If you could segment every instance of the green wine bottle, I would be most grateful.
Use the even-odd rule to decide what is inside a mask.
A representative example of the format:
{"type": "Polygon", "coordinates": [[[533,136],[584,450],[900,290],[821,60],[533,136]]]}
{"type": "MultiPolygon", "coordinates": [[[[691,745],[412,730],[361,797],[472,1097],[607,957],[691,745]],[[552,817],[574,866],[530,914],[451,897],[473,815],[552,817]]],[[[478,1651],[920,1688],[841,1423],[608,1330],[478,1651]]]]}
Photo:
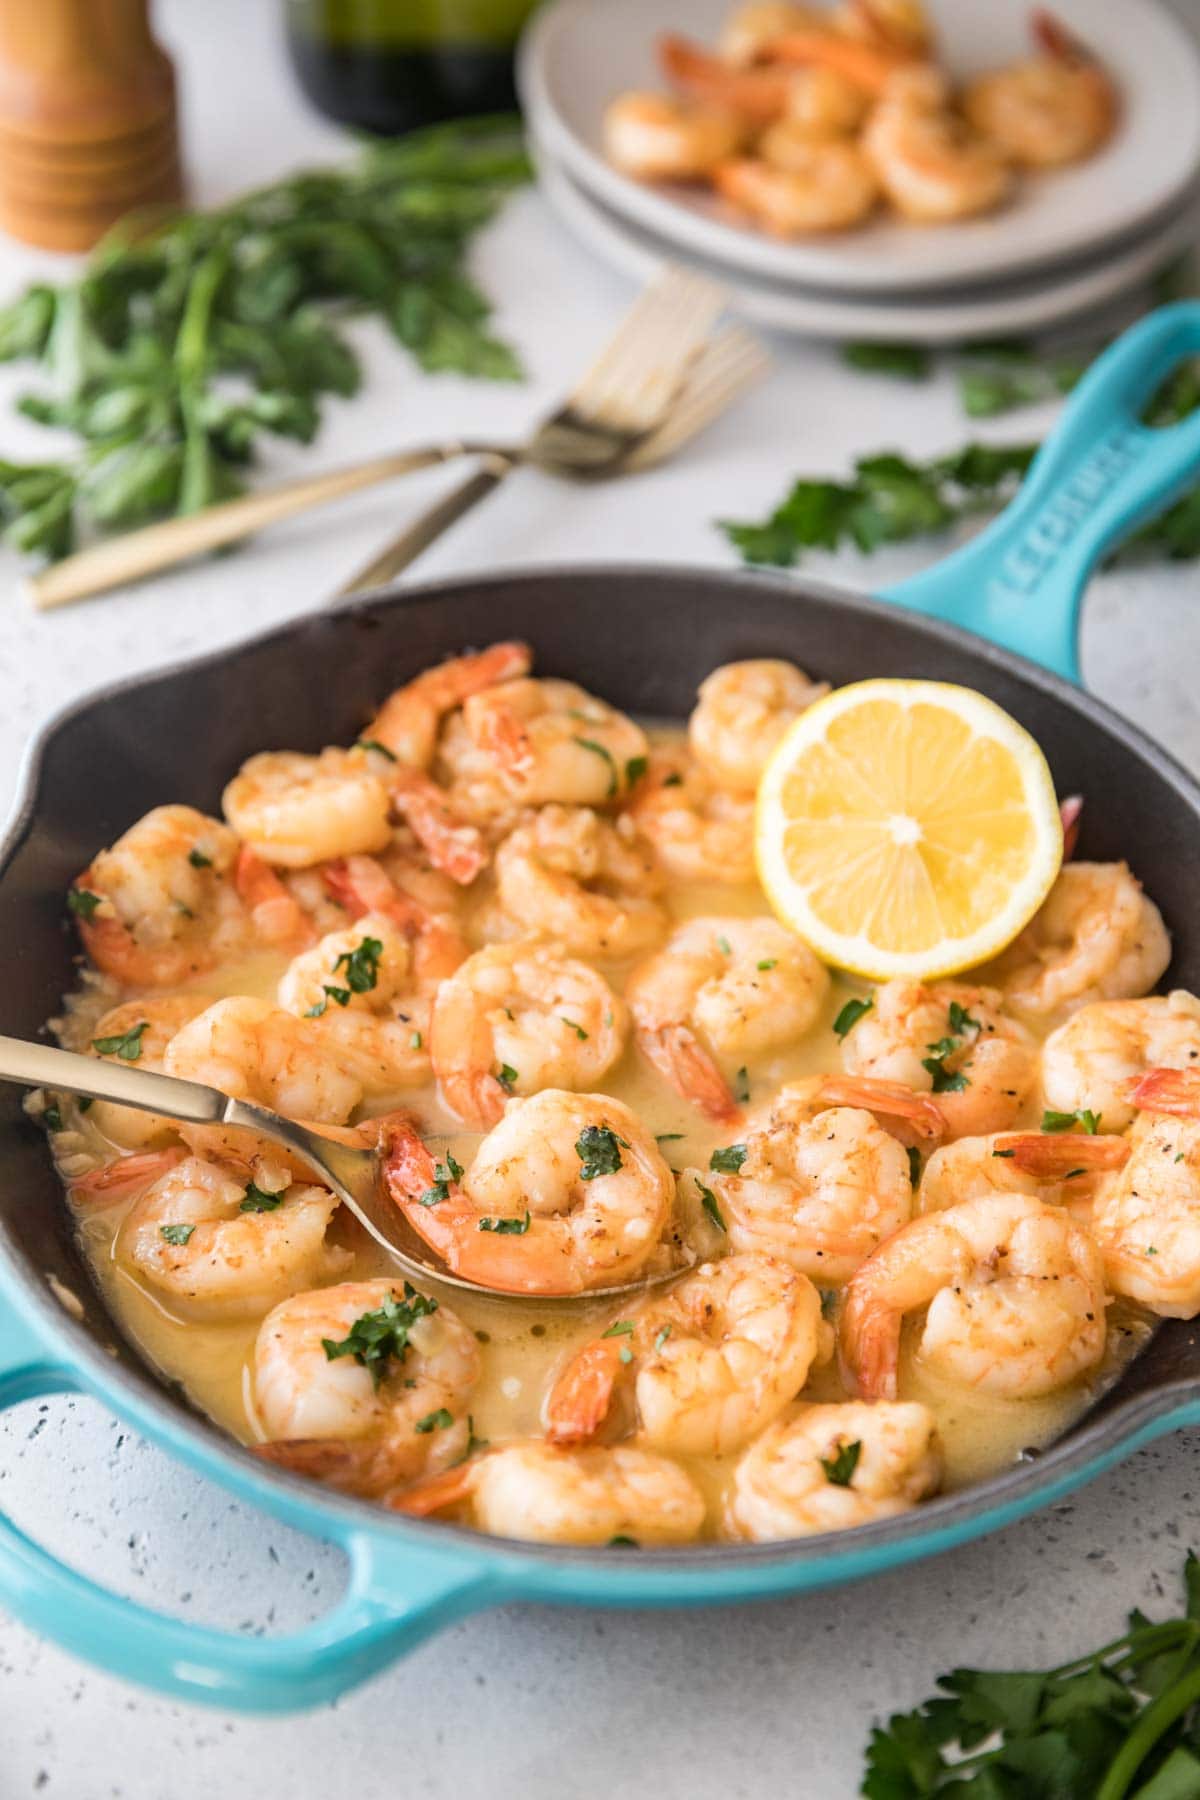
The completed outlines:
{"type": "Polygon", "coordinates": [[[305,93],[322,112],[340,122],[377,134],[396,134],[446,118],[505,110],[514,107],[513,50],[520,28],[538,0],[285,0],[288,42],[292,61],[305,93]]]}

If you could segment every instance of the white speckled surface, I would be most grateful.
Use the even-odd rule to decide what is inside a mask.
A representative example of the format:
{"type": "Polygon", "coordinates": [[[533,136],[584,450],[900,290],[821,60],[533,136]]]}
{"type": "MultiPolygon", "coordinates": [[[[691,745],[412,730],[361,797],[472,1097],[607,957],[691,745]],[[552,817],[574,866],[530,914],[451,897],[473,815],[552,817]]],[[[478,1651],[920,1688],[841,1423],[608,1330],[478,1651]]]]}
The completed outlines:
{"type": "MultiPolygon", "coordinates": [[[[555,1800],[577,1795],[838,1800],[854,1794],[871,1716],[924,1697],[938,1672],[953,1663],[1055,1660],[1113,1634],[1127,1606],[1172,1603],[1183,1547],[1200,1539],[1200,1464],[1194,1439],[1183,1435],[1148,1450],[1062,1506],[980,1544],[865,1587],[757,1608],[665,1615],[515,1609],[466,1621],[339,1706],[301,1719],[260,1722],[172,1706],[80,1665],[0,1618],[0,1796],[80,1800],[371,1800],[412,1787],[428,1800],[555,1800]]],[[[777,378],[677,465],[623,487],[575,492],[523,474],[425,561],[422,573],[613,555],[714,563],[728,560],[710,518],[758,514],[795,471],[834,472],[858,452],[890,444],[928,454],[968,435],[948,385],[911,389],[848,374],[822,349],[779,345],[777,378]]],[[[66,1556],[123,1591],[184,1615],[257,1633],[278,1629],[322,1610],[338,1592],[339,1560],[179,1469],[89,1401],[28,1403],[0,1422],[0,1504],[66,1556]]],[[[8,798],[23,745],[40,718],[97,682],[260,627],[313,605],[447,478],[444,473],[282,530],[235,559],[200,567],[97,604],[35,619],[10,591],[0,652],[0,781],[8,798]]],[[[460,427],[513,433],[561,389],[627,299],[619,283],[582,258],[530,194],[517,201],[480,250],[480,265],[536,378],[513,390],[419,380],[380,336],[363,338],[374,375],[364,398],[336,406],[307,467],[460,427]]],[[[273,4],[175,0],[162,8],[164,33],[180,52],[194,187],[204,200],[338,150],[339,138],[302,110],[281,65],[273,4]]],[[[1188,566],[1104,575],[1093,584],[1083,639],[1088,684],[1167,743],[1189,765],[1200,766],[1200,573],[1188,566]]],[[[849,583],[898,575],[919,558],[899,553],[865,566],[841,557],[836,573],[849,583]]],[[[49,261],[0,244],[0,292],[49,261]]],[[[20,454],[38,440],[4,415],[4,453],[20,454]]],[[[1045,420],[1029,414],[994,427],[996,438],[1034,435],[1045,420]]],[[[301,460],[280,452],[278,473],[301,460]]]]}

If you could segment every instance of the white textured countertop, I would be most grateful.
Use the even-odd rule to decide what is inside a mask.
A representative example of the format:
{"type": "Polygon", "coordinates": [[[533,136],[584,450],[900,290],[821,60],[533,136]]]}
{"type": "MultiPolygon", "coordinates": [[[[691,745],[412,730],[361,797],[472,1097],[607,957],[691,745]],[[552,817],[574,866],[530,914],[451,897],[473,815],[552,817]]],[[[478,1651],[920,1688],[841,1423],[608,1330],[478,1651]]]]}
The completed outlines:
{"type": "MultiPolygon", "coordinates": [[[[1184,1547],[1200,1540],[1200,1458],[1184,1434],[1149,1449],[1062,1505],[975,1546],[853,1589],[767,1605],[667,1615],[514,1609],[467,1620],[337,1707],[297,1719],[260,1721],[175,1706],[84,1667],[0,1617],[0,1796],[77,1800],[371,1800],[411,1788],[428,1800],[539,1800],[652,1793],[665,1800],[737,1800],[741,1795],[841,1800],[854,1794],[871,1717],[918,1701],[951,1664],[1056,1661],[1114,1635],[1127,1607],[1173,1605],[1184,1547]]],[[[920,455],[952,447],[969,435],[948,382],[913,388],[847,373],[827,350],[779,343],[776,376],[676,466],[609,488],[574,490],[522,473],[423,562],[421,575],[612,556],[728,565],[712,517],[762,514],[795,473],[840,473],[855,453],[892,445],[920,455]]],[[[341,1559],[178,1468],[92,1402],[56,1400],[24,1406],[0,1422],[0,1504],[57,1550],[120,1590],[195,1619],[263,1633],[317,1614],[338,1594],[341,1559]]],[[[98,683],[254,631],[314,606],[448,479],[443,472],[281,529],[243,553],[94,604],[38,619],[23,608],[10,564],[0,663],[0,786],[7,801],[25,740],[44,715],[98,683]]],[[[479,267],[534,377],[519,389],[420,379],[379,333],[361,337],[372,375],[362,398],[329,406],[329,423],[311,453],[280,452],[271,473],[334,465],[353,456],[461,429],[510,437],[564,388],[629,299],[625,288],[574,248],[532,194],[519,197],[479,249],[479,267]]],[[[342,139],[304,110],[284,69],[271,3],[163,4],[163,32],[178,53],[195,194],[206,201],[339,151],[342,139]]],[[[1088,685],[1200,767],[1200,571],[1188,565],[1106,574],[1092,585],[1083,637],[1088,685]]],[[[928,553],[813,560],[812,571],[862,585],[915,568],[928,553]]],[[[49,262],[0,243],[0,293],[49,262]]],[[[43,439],[2,413],[4,454],[21,455],[43,439]]],[[[995,439],[1035,436],[1046,421],[1033,413],[997,422],[995,439]]],[[[23,379],[6,371],[4,396],[23,379]]]]}

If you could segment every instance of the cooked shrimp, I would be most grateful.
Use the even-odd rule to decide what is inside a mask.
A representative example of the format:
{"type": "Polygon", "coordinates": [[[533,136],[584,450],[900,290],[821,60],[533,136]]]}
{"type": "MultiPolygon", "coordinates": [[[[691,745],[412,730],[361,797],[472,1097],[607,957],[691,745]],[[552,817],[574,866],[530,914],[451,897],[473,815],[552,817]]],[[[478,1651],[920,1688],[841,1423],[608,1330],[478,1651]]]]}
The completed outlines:
{"type": "Polygon", "coordinates": [[[851,1528],[904,1512],[938,1489],[942,1473],[941,1448],[933,1414],[921,1403],[883,1402],[800,1405],[786,1413],[743,1453],[736,1467],[726,1512],[732,1534],[754,1541],[768,1542],[851,1528]]]}
{"type": "Polygon", "coordinates": [[[757,1252],[731,1255],[698,1268],[663,1297],[644,1305],[634,1316],[617,1320],[569,1361],[548,1397],[545,1412],[548,1433],[553,1441],[572,1443],[590,1439],[608,1415],[623,1377],[632,1383],[639,1437],[652,1448],[682,1454],[723,1454],[748,1442],[802,1389],[812,1365],[828,1356],[832,1331],[822,1320],[819,1294],[809,1279],[776,1257],[757,1252]]]}
{"type": "Polygon", "coordinates": [[[961,1138],[934,1151],[922,1173],[916,1199],[917,1213],[935,1212],[996,1193],[1020,1193],[1067,1206],[1085,1223],[1090,1219],[1091,1204],[1098,1181],[1125,1161],[1129,1151],[1123,1140],[1080,1133],[1003,1133],[961,1138]]]}
{"type": "Polygon", "coordinates": [[[457,969],[468,953],[468,946],[453,920],[442,914],[430,913],[399,889],[377,859],[363,855],[336,860],[326,865],[322,875],[326,886],[346,911],[359,920],[369,914],[386,916],[405,937],[410,948],[412,980],[418,990],[429,994],[457,969]]]}
{"type": "Polygon", "coordinates": [[[861,222],[874,208],[880,187],[869,163],[855,142],[811,137],[803,131],[785,131],[777,124],[757,157],[726,161],[715,171],[714,183],[718,192],[772,234],[784,238],[843,230],[861,222]]]}
{"type": "Polygon", "coordinates": [[[392,772],[389,785],[393,808],[405,821],[427,853],[433,865],[461,886],[469,885],[486,865],[489,858],[488,846],[479,827],[458,814],[445,790],[423,772],[400,766],[392,772]]]}
{"type": "Polygon", "coordinates": [[[629,1108],[608,1097],[548,1089],[530,1098],[511,1102],[502,1119],[482,1141],[466,1173],[450,1156],[440,1165],[411,1126],[394,1127],[384,1157],[384,1173],[390,1193],[411,1224],[456,1273],[483,1286],[541,1294],[572,1293],[633,1278],[656,1253],[674,1201],[674,1180],[652,1137],[629,1108]]]}
{"type": "Polygon", "coordinates": [[[392,692],[359,740],[367,746],[380,745],[398,762],[412,769],[428,770],[433,762],[439,733],[445,719],[471,696],[498,683],[525,676],[532,665],[532,654],[527,644],[513,641],[496,643],[481,652],[469,653],[427,668],[410,682],[392,692]]]}
{"type": "MultiPolygon", "coordinates": [[[[190,993],[122,1003],[106,1012],[96,1023],[88,1048],[104,1060],[135,1063],[139,1068],[161,1073],[166,1048],[177,1031],[211,1004],[213,996],[190,993]]],[[[127,1149],[152,1149],[170,1143],[176,1136],[176,1124],[164,1116],[109,1101],[95,1100],[89,1110],[89,1123],[110,1141],[127,1149]]]]}
{"type": "Polygon", "coordinates": [[[739,68],[749,67],[770,53],[773,42],[787,32],[825,28],[827,22],[824,13],[814,8],[794,3],[790,0],[745,0],[726,17],[718,39],[718,53],[725,62],[739,68]]]}
{"type": "Polygon", "coordinates": [[[739,1065],[795,1042],[813,1026],[829,988],[829,974],[804,942],[773,919],[711,918],[691,919],[674,931],[665,949],[635,968],[625,989],[641,1050],[676,1091],[714,1119],[733,1121],[739,1110],[721,1065],[739,1065]]]}
{"type": "Polygon", "coordinates": [[[868,99],[856,85],[834,69],[815,67],[794,71],[785,115],[768,126],[758,145],[759,155],[774,166],[787,168],[793,145],[804,139],[844,138],[859,129],[869,104],[868,99]]]}
{"type": "Polygon", "coordinates": [[[702,1178],[715,1193],[734,1250],[772,1252],[824,1287],[845,1282],[878,1244],[908,1221],[912,1211],[912,1187],[906,1150],[867,1111],[841,1106],[812,1115],[804,1099],[789,1104],[786,1098],[746,1132],[741,1143],[714,1155],[714,1168],[702,1178]]]}
{"type": "Polygon", "coordinates": [[[600,974],[584,963],[567,957],[555,946],[519,944],[487,946],[469,958],[437,991],[430,1028],[431,1059],[446,1103],[466,1122],[484,1130],[499,1122],[510,1094],[528,1096],[548,1087],[577,1090],[594,1089],[623,1052],[628,1032],[628,1010],[600,974]]]}
{"type": "Polygon", "coordinates": [[[1200,1075],[1194,1070],[1178,1071],[1164,1069],[1150,1071],[1137,1085],[1134,1098],[1143,1110],[1128,1133],[1129,1157],[1123,1168],[1099,1186],[1091,1222],[1103,1256],[1106,1279],[1113,1291],[1138,1301],[1163,1317],[1193,1318],[1200,1312],[1200,1075]]]}
{"type": "Polygon", "coordinates": [[[469,1502],[472,1521],[480,1531],[533,1542],[598,1545],[620,1542],[641,1546],[690,1542],[698,1533],[705,1517],[705,1498],[689,1474],[666,1457],[631,1445],[562,1449],[539,1441],[504,1446],[420,1483],[388,1502],[394,1510],[421,1517],[469,1502]]]}
{"type": "Polygon", "coordinates": [[[293,952],[312,942],[315,935],[314,926],[299,899],[285,884],[277,870],[263,860],[245,844],[238,851],[234,872],[235,888],[248,911],[255,936],[265,944],[293,952]]]}
{"type": "Polygon", "coordinates": [[[1149,992],[1167,967],[1172,949],[1162,916],[1125,863],[1070,862],[1063,867],[1049,895],[1029,925],[997,962],[992,973],[1014,1007],[1042,1018],[1092,1001],[1138,998],[1149,992]]]}
{"type": "Polygon", "coordinates": [[[695,103],[726,112],[752,128],[762,128],[787,112],[794,86],[793,71],[768,67],[739,68],[677,34],[670,33],[660,36],[657,47],[661,68],[671,84],[695,103]]]}
{"type": "Polygon", "coordinates": [[[865,1399],[895,1399],[901,1326],[906,1314],[926,1309],[919,1340],[918,1359],[941,1377],[1003,1398],[1026,1398],[1045,1394],[1084,1375],[1101,1360],[1106,1343],[1104,1278],[1099,1251],[1089,1232],[1062,1209],[1021,1194],[997,1194],[914,1219],[874,1252],[849,1281],[841,1321],[841,1348],[844,1361],[865,1399]]]}
{"type": "Polygon", "coordinates": [[[276,1306],[260,1327],[255,1351],[254,1390],[256,1409],[269,1441],[257,1447],[262,1457],[355,1494],[374,1497],[461,1460],[470,1442],[468,1403],[479,1373],[479,1349],[474,1335],[447,1306],[405,1284],[371,1279],[300,1293],[276,1306]]]}
{"type": "Polygon", "coordinates": [[[1183,1069],[1200,1064],[1200,1000],[1182,989],[1165,996],[1097,1002],[1084,1006],[1045,1040],[1042,1058],[1043,1089],[1047,1106],[1065,1113],[1092,1111],[1105,1131],[1123,1131],[1136,1115],[1130,1089],[1139,1077],[1155,1066],[1183,1069]]]}
{"type": "MultiPolygon", "coordinates": [[[[167,1074],[212,1085],[231,1097],[262,1104],[292,1119],[342,1125],[363,1099],[363,1083],[331,1054],[310,1021],[300,1019],[259,999],[233,996],[216,1002],[183,1027],[169,1042],[162,1061],[167,1074]]],[[[180,1125],[180,1134],[198,1154],[241,1161],[255,1153],[278,1158],[278,1148],[242,1128],[227,1125],[180,1125]]]]}
{"type": "Polygon", "coordinates": [[[472,697],[463,708],[463,721],[478,750],[491,760],[498,782],[522,805],[564,804],[601,805],[630,790],[645,765],[648,744],[643,730],[620,711],[568,681],[527,679],[507,682],[472,697]]]}
{"type": "Polygon", "coordinates": [[[1038,53],[1034,59],[980,75],[966,84],[962,104],[972,124],[1016,162],[1037,168],[1063,165],[1089,156],[1112,135],[1119,109],[1117,90],[1111,76],[1091,52],[1051,14],[1037,10],[1030,20],[1038,53]]]}
{"type": "Polygon", "coordinates": [[[339,1202],[327,1188],[294,1183],[290,1170],[279,1159],[242,1166],[191,1156],[179,1162],[172,1159],[122,1221],[113,1253],[190,1315],[211,1318],[256,1317],[291,1294],[340,1275],[351,1261],[350,1253],[327,1245],[326,1231],[339,1202]]]}
{"type": "Polygon", "coordinates": [[[928,80],[926,70],[914,70],[912,76],[895,75],[868,121],[861,140],[863,152],[887,198],[905,218],[919,222],[938,223],[976,216],[994,210],[1010,193],[1012,178],[1004,152],[948,107],[936,81],[928,80]]]}
{"type": "Polygon", "coordinates": [[[610,822],[586,807],[548,806],[542,807],[531,821],[517,828],[498,846],[495,868],[500,904],[526,934],[551,938],[573,955],[618,959],[642,953],[662,938],[667,919],[659,900],[664,881],[652,849],[627,816],[610,822]]]}
{"type": "Polygon", "coordinates": [[[352,927],[329,933],[291,962],[278,985],[277,999],[286,1012],[311,1022],[319,1054],[333,1059],[359,1082],[364,1094],[384,1093],[423,1085],[430,1079],[429,1029],[430,999],[418,989],[409,939],[388,914],[367,913],[352,927]]]}
{"type": "Polygon", "coordinates": [[[877,987],[870,1010],[861,1016],[843,1038],[843,1060],[850,1073],[902,1082],[917,1091],[934,1092],[949,1136],[978,1135],[1013,1125],[1034,1088],[1038,1073],[1037,1047],[1030,1033],[1003,1011],[1003,996],[995,989],[955,983],[924,984],[895,979],[877,987]]]}
{"type": "Polygon", "coordinates": [[[665,872],[679,880],[742,884],[755,881],[754,806],[751,794],[727,792],[716,785],[692,755],[682,748],[653,752],[628,808],[641,833],[650,841],[665,872]]]}
{"type": "Polygon", "coordinates": [[[726,664],[712,671],[699,686],[698,701],[688,722],[688,742],[693,755],[721,788],[737,793],[754,794],[768,759],[793,720],[830,690],[828,682],[814,682],[794,664],[776,659],[758,659],[726,664]]]}
{"type": "Polygon", "coordinates": [[[389,797],[387,783],[369,767],[367,758],[351,750],[328,748],[315,755],[289,751],[265,752],[251,757],[224,790],[222,806],[231,827],[265,863],[288,868],[302,868],[336,857],[383,850],[390,840],[389,797]]]}
{"type": "Polygon", "coordinates": [[[633,91],[618,95],[605,109],[602,128],[605,153],[614,166],[638,181],[706,181],[717,167],[738,153],[746,138],[745,126],[732,112],[651,92],[633,91]]]}
{"type": "Polygon", "coordinates": [[[165,987],[180,984],[246,949],[248,922],[234,879],[239,845],[230,828],[184,805],[156,807],[127,830],[110,848],[99,853],[74,884],[69,899],[86,951],[95,965],[118,981],[135,987],[165,987]]]}
{"type": "Polygon", "coordinates": [[[843,0],[833,13],[834,25],[846,35],[863,39],[877,47],[903,52],[918,58],[926,56],[933,47],[933,33],[928,13],[922,0],[843,0]]]}

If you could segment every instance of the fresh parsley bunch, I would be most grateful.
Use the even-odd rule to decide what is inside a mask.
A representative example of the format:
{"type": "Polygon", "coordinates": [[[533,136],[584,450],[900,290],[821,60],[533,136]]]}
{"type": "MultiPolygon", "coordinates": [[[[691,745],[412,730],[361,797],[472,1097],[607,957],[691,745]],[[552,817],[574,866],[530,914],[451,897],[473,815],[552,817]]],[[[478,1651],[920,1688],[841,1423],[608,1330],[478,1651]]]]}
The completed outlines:
{"type": "Polygon", "coordinates": [[[1073,1662],[1045,1672],[995,1672],[959,1669],[939,1679],[940,1694],[909,1713],[896,1715],[872,1733],[861,1791],[866,1800],[1200,1800],[1200,1562],[1189,1552],[1184,1569],[1185,1606],[1183,1616],[1155,1624],[1139,1611],[1131,1613],[1126,1635],[1073,1662]]]}
{"type": "Polygon", "coordinates": [[[49,384],[18,402],[27,417],[77,434],[83,451],[73,463],[0,464],[0,522],[5,540],[21,550],[57,558],[72,548],[81,521],[101,530],[125,529],[236,494],[263,433],[311,441],[327,394],[352,395],[361,383],[358,360],[339,324],[351,314],[379,316],[424,369],[506,381],[521,374],[513,352],[488,332],[489,303],[465,270],[470,239],[530,170],[516,119],[500,118],[441,126],[392,142],[372,143],[350,167],[301,173],[213,211],[127,221],[101,243],[77,280],[59,287],[38,284],[0,312],[0,360],[33,359],[49,384]]]}

